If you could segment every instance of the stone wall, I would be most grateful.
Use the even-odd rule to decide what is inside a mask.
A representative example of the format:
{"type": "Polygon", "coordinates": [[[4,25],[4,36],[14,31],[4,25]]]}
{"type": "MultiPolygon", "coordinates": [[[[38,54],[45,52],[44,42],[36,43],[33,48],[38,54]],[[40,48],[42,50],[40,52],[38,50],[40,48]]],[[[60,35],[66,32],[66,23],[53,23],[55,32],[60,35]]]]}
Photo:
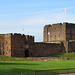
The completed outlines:
{"type": "Polygon", "coordinates": [[[64,22],[63,24],[61,23],[56,23],[58,24],[46,25],[44,28],[44,40],[45,42],[50,41],[61,40],[63,40],[61,41],[66,40],[66,36],[65,33],[66,35],[65,28],[66,27],[64,22]]]}
{"type": "Polygon", "coordinates": [[[73,42],[68,42],[68,52],[75,52],[75,41],[71,41],[73,42]]]}
{"type": "Polygon", "coordinates": [[[75,41],[65,41],[67,42],[63,42],[64,44],[64,48],[66,49],[63,49],[67,52],[65,53],[71,52],[75,52],[75,41]]]}
{"type": "Polygon", "coordinates": [[[75,40],[75,24],[71,23],[66,23],[66,41],[73,40],[75,40]]]}
{"type": "Polygon", "coordinates": [[[62,53],[63,49],[63,44],[59,43],[60,44],[52,43],[33,43],[35,44],[31,45],[31,50],[30,48],[31,54],[31,56],[35,57],[40,56],[47,56],[53,54],[62,53]]]}
{"type": "Polygon", "coordinates": [[[64,24],[60,23],[56,23],[58,24],[46,25],[45,24],[44,31],[44,37],[43,35],[44,39],[45,42],[52,41],[57,41],[55,40],[61,41],[59,40],[64,41],[75,40],[75,24],[71,23],[62,23],[64,24]]]}
{"type": "Polygon", "coordinates": [[[0,34],[0,53],[1,55],[10,56],[11,58],[11,34],[0,34]]]}
{"type": "MultiPolygon", "coordinates": [[[[53,54],[62,53],[63,49],[63,44],[61,43],[36,43],[30,42],[32,43],[27,42],[27,40],[25,36],[26,35],[17,35],[15,34],[11,36],[11,56],[14,57],[34,57],[45,56],[49,56],[47,55],[53,54]]],[[[33,37],[32,38],[33,40],[33,37]]],[[[31,40],[30,39],[30,41],[31,41],[31,40]]]]}
{"type": "Polygon", "coordinates": [[[50,61],[63,60],[67,60],[67,58],[61,57],[29,57],[29,59],[31,59],[33,61],[50,61]]]}
{"type": "Polygon", "coordinates": [[[16,34],[12,34],[11,37],[11,52],[12,50],[11,55],[13,57],[25,57],[25,50],[27,50],[28,46],[28,44],[33,44],[34,42],[34,37],[32,36],[26,35],[16,34]]]}
{"type": "Polygon", "coordinates": [[[11,57],[25,57],[25,50],[27,50],[28,46],[28,44],[33,44],[34,42],[34,37],[33,36],[25,35],[23,33],[23,35],[15,33],[13,34],[9,33],[11,34],[0,34],[0,55],[3,55],[11,57]]]}
{"type": "Polygon", "coordinates": [[[13,57],[34,57],[47,56],[53,54],[61,53],[66,52],[75,52],[75,41],[65,41],[62,43],[63,42],[51,43],[42,43],[34,42],[34,37],[32,36],[27,35],[27,36],[23,34],[24,35],[18,34],[0,34],[0,54],[3,55],[13,57]]]}

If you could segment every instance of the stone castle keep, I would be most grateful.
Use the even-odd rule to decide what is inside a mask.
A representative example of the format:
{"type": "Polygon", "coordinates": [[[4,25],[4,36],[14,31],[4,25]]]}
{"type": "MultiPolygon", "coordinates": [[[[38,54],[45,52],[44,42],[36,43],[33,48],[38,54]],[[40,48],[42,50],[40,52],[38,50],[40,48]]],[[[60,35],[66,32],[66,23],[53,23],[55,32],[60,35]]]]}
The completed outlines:
{"type": "Polygon", "coordinates": [[[46,25],[44,28],[44,40],[45,42],[50,41],[58,41],[56,40],[60,41],[64,41],[75,40],[75,24],[69,23],[62,23],[64,24],[60,23],[58,23],[56,24],[50,25],[46,25]]]}
{"type": "Polygon", "coordinates": [[[59,23],[57,24],[49,25],[45,25],[44,30],[44,42],[42,43],[38,42],[34,42],[34,36],[32,36],[21,34],[13,33],[15,34],[9,33],[11,34],[0,34],[0,55],[3,55],[13,57],[32,57],[47,56],[53,54],[61,53],[66,52],[75,52],[75,40],[74,42],[75,38],[75,24],[69,23],[65,23],[61,24],[63,23],[59,23]]]}

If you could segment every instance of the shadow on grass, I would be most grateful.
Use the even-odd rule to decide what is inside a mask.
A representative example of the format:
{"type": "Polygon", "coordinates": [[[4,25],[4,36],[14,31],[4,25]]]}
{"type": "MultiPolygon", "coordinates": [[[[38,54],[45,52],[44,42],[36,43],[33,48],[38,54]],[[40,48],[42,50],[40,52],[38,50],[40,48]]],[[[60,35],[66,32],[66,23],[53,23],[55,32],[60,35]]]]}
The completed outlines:
{"type": "Polygon", "coordinates": [[[0,61],[0,65],[40,65],[38,64],[32,64],[30,63],[31,64],[27,63],[14,63],[13,61],[13,63],[1,62],[0,61]]]}
{"type": "MultiPolygon", "coordinates": [[[[34,71],[29,69],[23,69],[13,68],[13,69],[6,71],[8,70],[4,71],[6,72],[0,71],[0,73],[9,73],[8,75],[18,75],[16,74],[20,75],[18,74],[22,75],[21,74],[22,71],[23,75],[34,75],[35,72],[35,75],[56,75],[64,73],[67,73],[65,74],[75,72],[75,68],[63,69],[59,69],[47,70],[38,70],[34,71]]],[[[3,74],[0,74],[1,75],[3,74]]]]}
{"type": "Polygon", "coordinates": [[[54,75],[63,74],[74,73],[75,72],[75,68],[71,68],[67,69],[58,69],[48,70],[44,70],[38,71],[40,70],[36,71],[37,75],[54,75]]]}
{"type": "Polygon", "coordinates": [[[14,69],[4,70],[6,71],[0,70],[0,75],[5,74],[6,75],[7,72],[8,74],[9,75],[18,75],[16,74],[20,75],[19,74],[21,75],[21,71],[23,73],[25,73],[25,75],[30,75],[34,74],[34,71],[32,70],[27,69],[23,69],[13,68],[14,69]]]}

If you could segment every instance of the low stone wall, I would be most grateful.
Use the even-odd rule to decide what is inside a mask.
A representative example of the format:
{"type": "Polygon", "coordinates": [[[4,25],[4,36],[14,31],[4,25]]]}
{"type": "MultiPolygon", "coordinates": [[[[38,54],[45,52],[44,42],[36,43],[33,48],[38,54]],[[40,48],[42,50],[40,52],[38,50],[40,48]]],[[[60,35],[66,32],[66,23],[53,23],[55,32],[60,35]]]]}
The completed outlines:
{"type": "Polygon", "coordinates": [[[33,61],[50,61],[63,60],[67,60],[67,58],[59,57],[28,57],[33,61]]]}

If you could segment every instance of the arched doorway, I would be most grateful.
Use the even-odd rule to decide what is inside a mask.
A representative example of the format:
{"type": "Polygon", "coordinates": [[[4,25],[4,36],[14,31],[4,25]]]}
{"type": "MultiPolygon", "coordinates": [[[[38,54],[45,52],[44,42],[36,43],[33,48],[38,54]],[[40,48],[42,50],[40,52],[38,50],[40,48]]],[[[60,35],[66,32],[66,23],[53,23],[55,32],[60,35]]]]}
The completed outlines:
{"type": "Polygon", "coordinates": [[[29,50],[27,48],[25,51],[25,57],[29,57],[29,50]]]}

